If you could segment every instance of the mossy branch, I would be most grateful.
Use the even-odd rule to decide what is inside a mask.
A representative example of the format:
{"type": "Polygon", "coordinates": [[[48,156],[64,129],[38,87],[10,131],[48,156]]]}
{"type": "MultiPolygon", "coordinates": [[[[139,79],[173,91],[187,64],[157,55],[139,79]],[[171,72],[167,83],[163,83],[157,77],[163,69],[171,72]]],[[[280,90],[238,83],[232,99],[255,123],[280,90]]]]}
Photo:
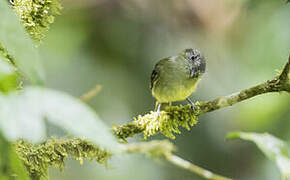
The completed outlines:
{"type": "Polygon", "coordinates": [[[181,132],[178,127],[182,127],[190,131],[190,126],[194,126],[197,122],[197,118],[200,113],[200,110],[198,106],[194,112],[190,105],[168,106],[159,114],[156,112],[151,111],[151,112],[146,114],[142,116],[135,117],[133,121],[125,125],[121,126],[113,126],[113,131],[115,135],[119,138],[124,140],[128,137],[131,137],[138,133],[144,132],[144,138],[151,136],[159,132],[172,139],[176,138],[173,133],[177,133],[180,134],[181,132]]]}
{"type": "Polygon", "coordinates": [[[55,16],[59,15],[62,8],[61,4],[56,0],[44,0],[46,1],[40,0],[15,0],[10,2],[16,14],[19,18],[23,24],[25,28],[31,37],[38,43],[43,39],[45,35],[44,34],[48,31],[50,24],[54,23],[55,16]]]}
{"type": "Polygon", "coordinates": [[[5,61],[6,60],[15,66],[15,62],[14,58],[10,55],[9,54],[5,48],[4,49],[3,44],[2,46],[0,42],[0,56],[4,57],[5,61]]]}
{"type": "Polygon", "coordinates": [[[28,142],[24,141],[19,141],[15,143],[16,152],[19,157],[24,163],[29,173],[32,180],[48,179],[48,170],[49,166],[61,169],[62,170],[64,167],[66,159],[70,156],[77,160],[82,164],[84,159],[95,160],[101,164],[106,164],[107,160],[111,158],[112,153],[109,152],[101,148],[96,146],[92,143],[88,141],[81,139],[77,138],[71,139],[56,139],[52,138],[51,140],[38,145],[34,145],[28,142]]]}
{"type": "MultiPolygon", "coordinates": [[[[49,179],[48,176],[48,170],[49,166],[55,167],[61,170],[63,169],[65,164],[65,160],[70,156],[77,160],[82,164],[84,159],[95,160],[99,163],[106,164],[107,160],[110,159],[113,154],[94,145],[88,141],[83,139],[76,138],[70,139],[56,139],[52,138],[51,140],[39,145],[34,145],[25,141],[18,141],[15,145],[16,153],[24,163],[30,175],[33,180],[49,179]]],[[[127,144],[123,144],[122,147],[123,153],[136,154],[144,154],[149,156],[153,158],[162,158],[175,165],[186,170],[188,170],[205,178],[205,179],[218,180],[231,180],[231,179],[215,174],[209,171],[195,165],[173,154],[174,151],[176,151],[176,147],[171,143],[167,140],[163,140],[159,141],[155,140],[155,141],[144,142],[127,144]]]]}
{"type": "Polygon", "coordinates": [[[290,65],[290,56],[289,54],[288,60],[285,65],[280,75],[272,79],[260,84],[255,86],[227,96],[217,98],[211,101],[205,102],[200,103],[200,108],[201,112],[199,113],[205,113],[220,109],[226,107],[231,106],[237,103],[253,97],[262,94],[273,92],[280,92],[284,91],[289,93],[290,91],[289,73],[290,65]]]}
{"type": "Polygon", "coordinates": [[[227,96],[219,97],[213,100],[205,102],[195,102],[196,108],[194,111],[189,105],[183,106],[184,105],[176,106],[168,106],[158,115],[152,111],[142,116],[140,115],[131,122],[127,124],[120,126],[114,126],[113,129],[114,134],[121,139],[126,139],[126,138],[134,136],[135,134],[143,132],[145,138],[146,138],[159,132],[170,138],[175,138],[174,133],[180,133],[178,127],[183,127],[189,130],[190,129],[189,125],[192,126],[196,124],[199,115],[213,111],[230,106],[253,97],[259,95],[272,92],[290,92],[290,79],[289,75],[290,65],[290,55],[280,75],[272,79],[258,85],[227,96]]]}

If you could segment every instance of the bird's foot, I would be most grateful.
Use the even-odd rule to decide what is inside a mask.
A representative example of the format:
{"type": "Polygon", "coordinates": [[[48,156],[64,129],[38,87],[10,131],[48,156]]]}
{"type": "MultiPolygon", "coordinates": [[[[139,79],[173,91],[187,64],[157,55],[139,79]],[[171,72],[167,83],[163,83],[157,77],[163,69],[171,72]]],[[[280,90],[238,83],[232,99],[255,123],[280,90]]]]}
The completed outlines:
{"type": "Polygon", "coordinates": [[[190,100],[192,99],[187,98],[186,100],[190,103],[192,111],[193,110],[197,110],[197,108],[193,101],[190,100]]]}
{"type": "Polygon", "coordinates": [[[156,103],[155,107],[155,111],[158,119],[158,117],[159,117],[161,113],[160,108],[161,110],[161,103],[157,102],[156,103]]]}

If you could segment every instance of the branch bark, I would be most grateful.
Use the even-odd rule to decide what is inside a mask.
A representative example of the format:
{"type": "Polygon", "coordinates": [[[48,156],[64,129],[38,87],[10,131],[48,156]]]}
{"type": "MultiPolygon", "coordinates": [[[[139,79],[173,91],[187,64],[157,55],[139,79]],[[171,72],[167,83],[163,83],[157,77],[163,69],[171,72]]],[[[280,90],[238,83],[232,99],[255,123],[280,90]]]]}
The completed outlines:
{"type": "Polygon", "coordinates": [[[84,94],[80,97],[80,101],[85,102],[93,98],[94,97],[101,91],[102,87],[101,85],[97,85],[92,89],[88,91],[88,92],[84,94]]]}
{"type": "Polygon", "coordinates": [[[227,96],[220,97],[210,101],[200,103],[200,110],[201,110],[200,114],[206,113],[226,107],[231,106],[239,102],[246,100],[255,96],[267,93],[274,92],[280,92],[285,91],[289,93],[290,91],[290,86],[288,74],[289,74],[290,64],[290,54],[288,60],[286,63],[281,74],[273,79],[260,84],[255,86],[241,91],[227,96]]]}
{"type": "Polygon", "coordinates": [[[197,174],[206,179],[215,180],[230,180],[232,179],[219,175],[215,174],[208,170],[202,168],[191,163],[190,162],[183,159],[173,154],[166,154],[165,157],[169,162],[177,166],[186,170],[188,170],[196,174],[197,174]]]}
{"type": "Polygon", "coordinates": [[[231,178],[223,177],[225,176],[218,175],[208,170],[202,168],[190,162],[185,160],[180,157],[173,154],[173,152],[176,148],[173,144],[166,140],[155,140],[147,142],[133,143],[124,145],[124,152],[128,153],[141,154],[145,154],[150,156],[154,158],[158,158],[162,157],[169,162],[174,165],[194,173],[206,179],[213,180],[232,180],[231,178]]]}

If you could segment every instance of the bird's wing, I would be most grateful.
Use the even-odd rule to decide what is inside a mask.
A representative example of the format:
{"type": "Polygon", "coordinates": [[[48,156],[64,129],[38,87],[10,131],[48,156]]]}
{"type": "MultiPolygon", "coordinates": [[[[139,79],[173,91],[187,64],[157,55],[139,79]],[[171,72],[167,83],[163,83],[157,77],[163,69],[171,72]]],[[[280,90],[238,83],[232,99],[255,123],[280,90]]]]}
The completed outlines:
{"type": "Polygon", "coordinates": [[[154,85],[154,84],[158,79],[160,76],[162,69],[164,65],[164,64],[169,63],[167,62],[171,59],[169,57],[167,58],[162,59],[158,62],[157,62],[151,74],[150,83],[150,89],[152,89],[154,85]]]}
{"type": "Polygon", "coordinates": [[[159,73],[159,67],[158,63],[157,63],[154,68],[151,74],[150,81],[150,89],[152,89],[155,81],[158,79],[159,73]]]}

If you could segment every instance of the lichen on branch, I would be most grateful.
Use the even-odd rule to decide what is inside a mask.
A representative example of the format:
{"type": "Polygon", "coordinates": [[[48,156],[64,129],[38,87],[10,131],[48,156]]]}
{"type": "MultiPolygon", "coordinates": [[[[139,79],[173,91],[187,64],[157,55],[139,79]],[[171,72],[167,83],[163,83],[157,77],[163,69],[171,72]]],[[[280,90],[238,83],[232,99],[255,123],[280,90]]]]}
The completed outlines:
{"type": "Polygon", "coordinates": [[[57,139],[52,138],[51,140],[38,145],[34,145],[26,141],[21,140],[15,143],[16,152],[19,157],[24,163],[29,173],[31,178],[34,180],[48,179],[48,170],[49,166],[61,169],[62,170],[64,167],[66,159],[70,156],[77,160],[82,164],[85,158],[91,161],[95,160],[101,164],[106,164],[113,154],[101,148],[96,146],[92,143],[83,139],[76,138],[72,139],[57,139]]]}

